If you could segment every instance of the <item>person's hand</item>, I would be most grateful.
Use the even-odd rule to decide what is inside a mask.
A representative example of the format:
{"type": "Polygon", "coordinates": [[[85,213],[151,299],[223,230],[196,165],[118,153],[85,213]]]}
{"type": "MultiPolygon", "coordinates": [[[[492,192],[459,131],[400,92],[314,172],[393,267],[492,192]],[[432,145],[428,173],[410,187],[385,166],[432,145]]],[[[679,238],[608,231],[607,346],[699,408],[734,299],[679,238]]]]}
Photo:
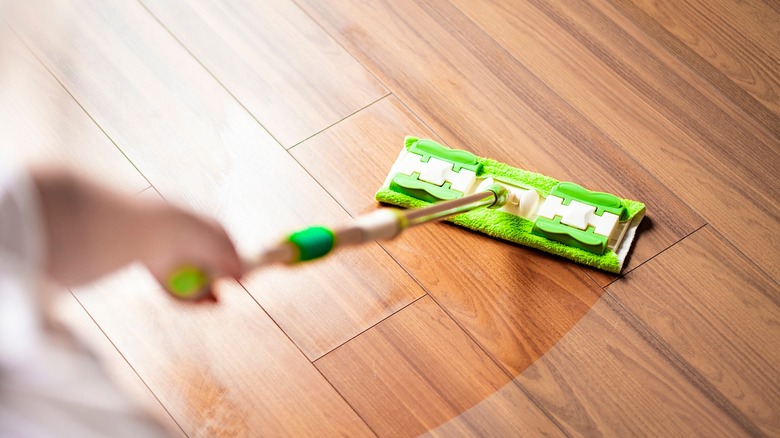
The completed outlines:
{"type": "MultiPolygon", "coordinates": [[[[200,216],[165,203],[148,201],[143,203],[144,217],[138,222],[142,229],[140,234],[145,236],[147,245],[139,251],[141,259],[161,284],[166,287],[170,279],[170,275],[183,267],[195,267],[209,278],[230,277],[239,280],[242,274],[242,264],[232,242],[223,228],[214,220],[200,216]]],[[[189,297],[188,299],[198,298],[215,299],[209,289],[205,289],[202,296],[189,297]]]]}
{"type": "Polygon", "coordinates": [[[222,227],[216,222],[163,202],[120,195],[69,171],[60,169],[38,169],[31,172],[39,193],[46,244],[45,269],[53,279],[65,286],[71,286],[91,281],[138,259],[146,264],[153,275],[164,285],[168,275],[183,265],[197,266],[214,278],[225,276],[239,278],[242,274],[242,266],[232,242],[222,227]]]}

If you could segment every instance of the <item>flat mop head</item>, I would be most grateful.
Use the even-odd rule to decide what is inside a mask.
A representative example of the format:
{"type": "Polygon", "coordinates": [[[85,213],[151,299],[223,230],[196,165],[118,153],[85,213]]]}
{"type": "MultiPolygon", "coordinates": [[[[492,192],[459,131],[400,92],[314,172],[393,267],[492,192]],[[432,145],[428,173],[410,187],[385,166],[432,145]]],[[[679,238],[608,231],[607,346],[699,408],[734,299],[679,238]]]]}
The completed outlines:
{"type": "Polygon", "coordinates": [[[455,199],[478,192],[497,182],[509,190],[509,201],[500,209],[480,209],[449,218],[451,222],[488,235],[564,257],[574,261],[613,273],[620,273],[634,238],[636,229],[644,216],[645,205],[637,201],[622,199],[610,194],[590,191],[574,183],[562,182],[546,176],[516,168],[460,150],[450,149],[430,140],[407,137],[403,148],[385,182],[375,196],[378,201],[408,208],[425,206],[431,203],[455,199]]]}

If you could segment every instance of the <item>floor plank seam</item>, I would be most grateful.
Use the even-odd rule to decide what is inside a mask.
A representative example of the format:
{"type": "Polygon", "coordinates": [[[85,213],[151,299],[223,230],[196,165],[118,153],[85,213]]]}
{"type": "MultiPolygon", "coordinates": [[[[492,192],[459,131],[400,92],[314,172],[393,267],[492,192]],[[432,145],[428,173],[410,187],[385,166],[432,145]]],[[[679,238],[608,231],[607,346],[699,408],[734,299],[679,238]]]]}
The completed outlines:
{"type": "MultiPolygon", "coordinates": [[[[604,290],[614,283],[620,280],[627,275],[641,267],[670,249],[709,224],[710,223],[705,222],[705,223],[688,233],[682,237],[646,260],[641,262],[636,266],[619,275],[619,276],[611,281],[605,285],[601,286],[604,290]]],[[[584,271],[590,276],[584,268],[580,268],[584,271]]]]}
{"type": "Polygon", "coordinates": [[[308,10],[301,5],[298,0],[290,0],[295,6],[299,10],[304,14],[334,42],[358,64],[367,72],[386,90],[392,95],[392,92],[385,82],[380,79],[371,69],[354,56],[352,52],[350,51],[336,38],[317,20],[310,14],[308,10]]]}
{"type": "MultiPolygon", "coordinates": [[[[159,195],[159,192],[153,185],[149,179],[125,153],[122,149],[86,109],[81,103],[42,60],[38,55],[16,31],[10,24],[4,21],[18,39],[21,41],[25,48],[59,85],[78,106],[90,120],[96,126],[149,185],[145,188],[133,194],[138,195],[150,189],[155,190],[159,195]]],[[[177,420],[163,403],[141,375],[93,317],[90,313],[72,291],[68,291],[71,295],[120,356],[164,410],[185,436],[189,436],[177,420]]]]}
{"type": "Polygon", "coordinates": [[[670,345],[659,338],[655,331],[651,330],[638,316],[626,309],[620,301],[609,291],[605,290],[610,299],[606,304],[638,335],[644,340],[675,369],[679,371],[699,392],[752,436],[765,436],[758,426],[738,409],[731,401],[711,384],[707,378],[702,375],[689,363],[682,358],[670,345]],[[612,306],[609,301],[613,302],[612,306]]]}
{"type": "Polygon", "coordinates": [[[507,384],[511,383],[516,385],[528,398],[565,436],[570,437],[568,433],[549,411],[540,404],[516,379],[519,376],[514,376],[512,372],[506,368],[465,328],[461,324],[452,314],[449,310],[438,301],[435,296],[429,295],[436,304],[484,354],[511,380],[507,384]]]}
{"type": "Polygon", "coordinates": [[[385,246],[382,242],[377,242],[379,247],[413,280],[415,284],[417,284],[422,291],[424,295],[430,295],[427,289],[399,260],[392,254],[390,252],[385,246]]]}
{"type": "Polygon", "coordinates": [[[115,147],[120,153],[151,187],[153,185],[149,179],[127,155],[122,149],[86,109],[64,84],[44,62],[21,35],[17,33],[14,27],[10,25],[7,21],[3,20],[6,25],[13,33],[27,50],[34,58],[49,74],[78,106],[91,121],[115,147]]]}
{"type": "Polygon", "coordinates": [[[628,14],[624,7],[616,4],[614,0],[608,0],[615,10],[626,19],[634,24],[645,36],[654,41],[698,77],[705,79],[713,91],[722,97],[728,102],[740,113],[776,138],[780,139],[780,131],[772,130],[772,126],[780,126],[780,118],[768,108],[740,86],[693,50],[684,42],[671,33],[654,19],[641,10],[637,11],[648,21],[655,23],[659,31],[669,42],[668,44],[657,37],[644,25],[628,14]],[[734,92],[742,99],[737,99],[729,94],[720,86],[718,82],[727,82],[735,87],[734,92]],[[740,102],[743,98],[754,108],[745,108],[740,102]],[[761,119],[755,117],[754,112],[748,109],[755,110],[762,115],[761,119]],[[697,63],[691,64],[686,60],[695,59],[697,63]]]}
{"type": "MultiPolygon", "coordinates": [[[[564,103],[574,112],[580,115],[582,119],[594,129],[601,133],[616,149],[622,152],[625,157],[636,164],[638,168],[642,170],[660,185],[666,188],[672,196],[683,204],[687,205],[678,195],[657,178],[658,177],[647,169],[635,157],[629,153],[616,142],[612,138],[597,127],[584,115],[573,107],[569,102],[561,98],[564,103]]],[[[435,130],[431,128],[429,124],[414,111],[413,111],[403,99],[397,96],[393,90],[388,85],[383,83],[386,89],[390,90],[389,95],[394,95],[405,108],[419,121],[442,141],[444,140],[435,130]]],[[[525,68],[519,60],[510,53],[486,31],[465,14],[455,5],[450,2],[454,8],[460,12],[465,18],[471,22],[488,38],[492,41],[512,58],[516,62],[525,68]]],[[[694,209],[689,206],[690,209],[702,220],[703,224],[698,228],[688,233],[677,241],[672,243],[667,249],[697,230],[707,224],[704,218],[694,209]]],[[[336,39],[330,36],[341,45],[343,49],[347,51],[352,57],[351,52],[336,39]]],[[[535,75],[529,71],[529,73],[538,79],[540,83],[546,86],[548,85],[535,75]]],[[[623,274],[624,275],[647,262],[645,261],[623,274]]],[[[621,277],[618,277],[603,287],[606,287],[621,277]]],[[[307,15],[312,16],[305,9],[299,6],[307,15]]],[[[311,17],[316,23],[327,32],[327,30],[311,17]]],[[[552,89],[546,88],[553,94],[557,95],[552,89]]],[[[593,279],[586,271],[586,275],[593,280],[593,279]]],[[[417,283],[417,280],[410,274],[410,275],[417,283]]],[[[298,5],[297,0],[295,5],[298,5]]],[[[399,265],[401,264],[396,261],[399,265]]]]}
{"type": "Polygon", "coordinates": [[[136,0],[141,7],[151,16],[153,20],[159,24],[173,39],[197,64],[201,66],[208,75],[251,117],[278,145],[284,149],[283,143],[265,126],[223,82],[219,80],[216,76],[171,30],[168,26],[159,19],[146,5],[143,0],[136,0]]]}
{"type": "Polygon", "coordinates": [[[320,130],[312,134],[300,141],[286,148],[289,152],[290,151],[297,146],[311,139],[324,132],[345,121],[359,113],[367,109],[377,103],[392,95],[391,91],[383,95],[371,102],[358,109],[336,121],[327,126],[320,130]]]}
{"type": "Polygon", "coordinates": [[[238,282],[241,287],[245,292],[258,306],[261,310],[285,337],[289,342],[310,365],[336,392],[352,411],[367,427],[370,430],[377,436],[376,432],[371,427],[368,423],[358,412],[352,405],[333,385],[320,371],[316,366],[313,361],[309,359],[302,349],[297,345],[289,335],[270,314],[248,290],[241,282],[238,282]]]}
{"type": "MultiPolygon", "coordinates": [[[[601,285],[593,275],[591,275],[591,271],[587,268],[579,265],[577,267],[595,284],[600,288],[604,288],[608,286],[623,277],[624,273],[617,274],[618,276],[616,278],[612,279],[605,285],[601,285]]],[[[632,270],[634,269],[636,268],[632,268],[632,270]]]]}
{"type": "Polygon", "coordinates": [[[122,358],[125,363],[130,367],[134,375],[136,375],[144,386],[178,427],[185,436],[189,437],[189,436],[182,426],[155,393],[122,352],[93,317],[89,311],[85,308],[83,304],[73,292],[69,290],[68,292],[79,305],[116,351],[122,358]]]}
{"type": "Polygon", "coordinates": [[[342,347],[390,318],[410,306],[414,304],[424,297],[429,296],[427,293],[425,293],[406,304],[402,307],[372,324],[368,327],[326,352],[322,354],[318,357],[309,361],[314,364],[318,361],[342,347]]]}
{"type": "Polygon", "coordinates": [[[132,194],[133,196],[137,196],[140,195],[148,190],[154,188],[150,185],[132,194]]]}
{"type": "MultiPolygon", "coordinates": [[[[728,239],[715,227],[710,227],[718,236],[726,242],[737,252],[755,268],[778,286],[780,287],[780,279],[776,278],[760,266],[756,264],[752,258],[747,255],[736,245],[728,239]]],[[[780,296],[776,296],[768,294],[765,294],[767,297],[780,306],[780,296]]]]}
{"type": "Polygon", "coordinates": [[[355,414],[366,426],[373,434],[375,438],[380,436],[373,427],[369,423],[357,410],[353,405],[329,379],[318,369],[314,363],[311,364],[323,379],[345,402],[355,414]]]}
{"type": "MultiPolygon", "coordinates": [[[[300,162],[291,152],[290,150],[286,150],[288,154],[309,176],[333,201],[337,205],[348,215],[353,218],[355,217],[348,210],[333,194],[329,192],[319,180],[313,176],[309,170],[304,166],[300,162]]],[[[376,242],[377,246],[385,252],[390,258],[414,283],[418,285],[423,293],[422,295],[413,301],[413,302],[418,300],[427,294],[427,290],[422,285],[413,275],[411,275],[405,267],[387,251],[381,243],[376,242]]],[[[396,311],[385,317],[382,320],[386,319],[399,311],[396,311]]],[[[353,338],[366,331],[364,330],[352,337],[353,338]]],[[[378,100],[383,100],[386,96],[378,100]]],[[[409,303],[403,307],[407,307],[410,303],[409,303]]]]}
{"type": "Polygon", "coordinates": [[[431,127],[431,125],[418,114],[410,108],[410,106],[400,97],[394,93],[392,93],[393,95],[398,101],[410,114],[436,137],[434,140],[436,140],[443,144],[447,144],[439,133],[431,127]]]}

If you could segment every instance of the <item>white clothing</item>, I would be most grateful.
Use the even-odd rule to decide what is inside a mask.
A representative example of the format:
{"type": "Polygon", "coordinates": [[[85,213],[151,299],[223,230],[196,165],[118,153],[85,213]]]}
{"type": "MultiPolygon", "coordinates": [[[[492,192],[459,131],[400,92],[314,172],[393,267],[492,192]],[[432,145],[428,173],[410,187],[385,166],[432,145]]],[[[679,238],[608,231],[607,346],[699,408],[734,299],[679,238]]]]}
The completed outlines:
{"type": "Polygon", "coordinates": [[[41,266],[46,246],[35,187],[23,170],[10,172],[0,166],[0,437],[154,437],[167,435],[158,424],[119,393],[99,366],[96,360],[71,339],[63,339],[62,333],[55,333],[46,328],[42,290],[41,266]]]}

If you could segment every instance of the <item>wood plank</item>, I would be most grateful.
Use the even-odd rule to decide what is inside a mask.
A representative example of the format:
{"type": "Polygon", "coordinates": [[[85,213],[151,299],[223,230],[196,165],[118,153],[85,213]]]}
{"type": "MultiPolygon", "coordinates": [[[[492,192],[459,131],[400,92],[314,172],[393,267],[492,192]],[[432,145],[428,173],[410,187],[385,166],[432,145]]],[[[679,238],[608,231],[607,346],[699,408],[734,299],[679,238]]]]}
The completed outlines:
{"type": "Polygon", "coordinates": [[[3,37],[0,41],[0,130],[0,142],[4,159],[16,161],[30,165],[43,162],[71,167],[92,177],[97,178],[126,193],[137,193],[150,185],[65,90],[12,32],[3,24],[0,28],[3,37]]]}
{"type": "Polygon", "coordinates": [[[739,424],[721,410],[679,370],[670,364],[662,353],[657,352],[614,311],[616,303],[606,294],[577,325],[554,347],[514,381],[569,434],[580,436],[741,436],[758,433],[748,424],[739,424]]]}
{"type": "Polygon", "coordinates": [[[711,69],[718,72],[730,80],[733,84],[719,84],[727,94],[734,95],[729,89],[735,84],[763,105],[776,116],[780,115],[780,46],[776,40],[780,35],[777,30],[780,25],[780,15],[764,5],[762,13],[774,18],[774,29],[765,28],[759,33],[761,21],[739,13],[745,6],[740,7],[738,2],[689,0],[676,2],[637,0],[625,1],[617,0],[615,4],[635,17],[640,18],[647,29],[652,29],[653,35],[665,31],[683,44],[676,43],[667,38],[663,38],[664,44],[703,76],[712,78],[714,73],[706,70],[711,69]],[[657,23],[651,28],[639,14],[643,14],[657,23]],[[710,65],[699,64],[697,59],[691,59],[697,56],[710,65]],[[752,34],[753,38],[746,37],[744,33],[752,34]]]}
{"type": "Polygon", "coordinates": [[[421,4],[410,1],[346,1],[328,5],[315,1],[301,2],[308,11],[425,121],[451,146],[468,149],[478,154],[561,179],[575,181],[589,187],[644,201],[648,204],[652,225],[643,230],[628,265],[630,269],[656,254],[703,224],[702,220],[631,158],[616,144],[552,91],[451,4],[443,1],[421,4]],[[415,53],[417,61],[408,59],[411,52],[415,53]]]}
{"type": "Polygon", "coordinates": [[[714,398],[721,398],[753,422],[768,436],[780,434],[780,357],[780,287],[758,269],[708,226],[696,232],[648,263],[609,287],[608,292],[617,298],[626,309],[638,317],[654,336],[671,352],[682,359],[711,389],[714,398]]]}
{"type": "Polygon", "coordinates": [[[182,2],[167,0],[143,0],[146,6],[193,54],[269,131],[282,145],[289,147],[329,126],[386,94],[382,85],[290,0],[275,0],[260,2],[233,0],[215,3],[208,1],[182,2]]]}
{"type": "Polygon", "coordinates": [[[71,333],[97,357],[103,368],[117,387],[157,420],[171,436],[180,437],[186,436],[179,426],[133,369],[91,318],[74,296],[67,291],[63,291],[63,295],[58,300],[53,310],[54,316],[59,324],[63,324],[67,329],[71,333]]]}
{"type": "MultiPolygon", "coordinates": [[[[509,379],[459,327],[428,297],[424,297],[314,363],[317,367],[362,416],[379,436],[416,436],[454,417],[501,388],[509,379]]],[[[552,422],[518,390],[512,392],[512,408],[517,419],[513,424],[520,435],[561,434],[552,422]]],[[[475,429],[466,422],[454,430],[455,435],[464,436],[475,429]]]]}
{"type": "Polygon", "coordinates": [[[220,285],[220,301],[218,305],[196,305],[178,302],[167,296],[145,270],[135,266],[90,287],[75,291],[76,296],[189,436],[256,436],[259,430],[266,436],[346,435],[371,436],[370,430],[306,358],[240,286],[233,282],[220,285]]]}
{"type": "MultiPolygon", "coordinates": [[[[540,357],[566,333],[598,299],[602,292],[578,266],[547,254],[503,242],[447,224],[434,224],[409,230],[398,240],[382,244],[388,251],[449,313],[465,330],[509,372],[516,375],[540,357]]],[[[429,133],[411,113],[393,96],[383,100],[293,149],[296,158],[353,214],[373,208],[372,196],[397,156],[404,134],[418,130],[425,134],[429,133]]]]}
{"type": "MultiPolygon", "coordinates": [[[[61,5],[65,13],[78,11],[66,29],[71,49],[66,57],[53,50],[62,35],[54,31],[64,23],[53,15],[43,15],[50,20],[31,30],[27,39],[48,66],[147,177],[166,199],[181,203],[221,220],[243,253],[251,254],[290,230],[314,223],[334,223],[350,220],[349,216],[262,128],[138,3],[109,4],[92,0],[61,5]]],[[[323,262],[296,269],[272,269],[255,274],[244,285],[310,359],[317,358],[422,295],[422,291],[379,246],[373,244],[336,255],[323,262]]]]}
{"type": "Polygon", "coordinates": [[[734,241],[761,266],[776,277],[780,271],[775,249],[779,244],[780,221],[771,194],[777,190],[777,180],[766,165],[752,167],[750,171],[734,162],[763,160],[767,163],[780,162],[776,152],[779,142],[755,136],[742,117],[736,114],[727,114],[720,103],[701,93],[689,76],[682,76],[680,66],[671,74],[658,58],[662,52],[652,41],[632,39],[637,33],[604,36],[604,29],[623,29],[626,23],[616,24],[596,11],[572,6],[556,9],[523,2],[499,2],[480,9],[470,2],[457,1],[458,6],[483,27],[536,75],[630,153],[679,196],[734,241]],[[731,136],[733,144],[726,145],[721,138],[715,140],[709,131],[723,131],[718,137],[731,136]],[[739,137],[725,131],[739,131],[739,137]]]}

